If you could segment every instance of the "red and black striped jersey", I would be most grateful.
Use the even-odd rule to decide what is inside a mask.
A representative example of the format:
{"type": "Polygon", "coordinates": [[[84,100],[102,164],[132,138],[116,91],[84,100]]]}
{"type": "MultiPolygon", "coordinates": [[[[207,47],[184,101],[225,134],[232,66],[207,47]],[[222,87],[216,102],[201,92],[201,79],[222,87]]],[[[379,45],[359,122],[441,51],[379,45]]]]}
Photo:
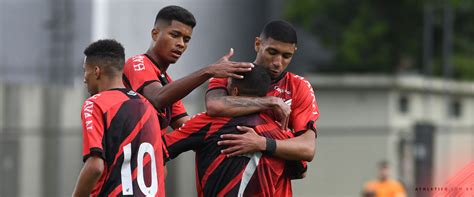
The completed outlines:
{"type": "MultiPolygon", "coordinates": [[[[127,60],[124,66],[123,75],[123,82],[126,87],[130,88],[139,93],[143,94],[143,88],[151,83],[155,82],[159,82],[163,87],[172,81],[171,77],[166,73],[163,73],[159,70],[158,65],[152,58],[145,54],[141,54],[133,56],[127,60]]],[[[171,105],[158,110],[159,114],[160,125],[163,131],[163,134],[166,133],[167,127],[173,122],[183,117],[188,115],[184,106],[181,100],[179,100],[171,105]]]]}
{"type": "MultiPolygon", "coordinates": [[[[274,96],[283,99],[291,108],[289,123],[289,128],[292,129],[296,136],[300,135],[308,129],[316,131],[316,122],[319,117],[319,111],[313,89],[310,83],[302,77],[290,72],[284,72],[277,79],[273,80],[270,90],[267,94],[267,96],[274,96]]],[[[305,161],[298,162],[294,161],[289,161],[287,166],[291,166],[291,169],[288,170],[293,178],[300,178],[302,173],[306,172],[307,166],[307,162],[305,161]]],[[[209,81],[208,91],[219,88],[227,89],[228,78],[211,78],[209,81]]]]}
{"type": "Polygon", "coordinates": [[[193,149],[196,153],[196,184],[198,192],[198,196],[271,196],[291,196],[291,180],[285,173],[285,160],[257,152],[253,154],[228,158],[220,152],[224,147],[217,145],[221,134],[240,133],[235,126],[246,126],[253,127],[259,135],[275,139],[287,139],[294,136],[289,130],[282,130],[275,121],[265,114],[253,114],[245,116],[231,118],[225,117],[210,117],[204,113],[195,116],[188,121],[180,128],[170,133],[164,135],[164,142],[167,148],[168,159],[172,159],[176,157],[181,153],[193,149]]]}
{"type": "Polygon", "coordinates": [[[92,192],[92,196],[120,196],[124,195],[145,196],[165,196],[163,157],[161,132],[156,111],[153,107],[144,97],[129,89],[113,89],[101,92],[87,99],[83,105],[81,114],[83,130],[83,158],[84,162],[92,155],[100,157],[104,160],[104,171],[92,192]]]}

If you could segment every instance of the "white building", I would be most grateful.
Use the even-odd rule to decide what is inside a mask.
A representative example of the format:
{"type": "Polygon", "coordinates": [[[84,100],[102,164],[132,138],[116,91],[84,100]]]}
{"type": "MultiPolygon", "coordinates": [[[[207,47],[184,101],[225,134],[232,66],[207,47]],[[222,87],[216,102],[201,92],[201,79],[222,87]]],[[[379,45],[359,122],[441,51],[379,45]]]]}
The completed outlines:
{"type": "Polygon", "coordinates": [[[297,196],[307,195],[308,188],[315,188],[315,192],[321,196],[354,196],[360,192],[365,182],[377,175],[377,162],[383,159],[388,160],[391,164],[393,177],[399,179],[406,185],[409,194],[421,196],[423,194],[414,192],[414,187],[443,186],[448,179],[474,159],[474,83],[457,82],[413,76],[350,75],[328,76],[310,75],[306,77],[314,87],[321,115],[318,121],[319,135],[315,160],[311,163],[308,178],[296,184],[294,190],[297,196]],[[416,137],[416,130],[426,130],[427,126],[417,129],[417,124],[434,126],[433,132],[432,149],[429,148],[429,131],[424,132],[424,136],[416,137]],[[431,184],[422,182],[423,177],[428,177],[431,173],[431,184]],[[428,144],[422,145],[423,141],[428,144]]]}

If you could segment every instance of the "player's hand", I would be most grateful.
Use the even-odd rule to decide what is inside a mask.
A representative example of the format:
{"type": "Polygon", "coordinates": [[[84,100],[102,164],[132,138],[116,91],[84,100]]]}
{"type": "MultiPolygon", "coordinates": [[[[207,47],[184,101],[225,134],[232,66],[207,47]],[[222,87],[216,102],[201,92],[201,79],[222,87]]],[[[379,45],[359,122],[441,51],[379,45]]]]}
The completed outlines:
{"type": "Polygon", "coordinates": [[[254,129],[248,127],[242,126],[237,126],[237,129],[243,132],[243,134],[224,134],[220,136],[222,140],[218,142],[218,145],[223,146],[229,146],[220,152],[228,157],[237,156],[249,153],[260,152],[266,150],[266,141],[265,137],[263,137],[257,134],[254,129]]]}
{"type": "Polygon", "coordinates": [[[243,79],[243,76],[241,75],[236,74],[236,73],[252,71],[250,70],[255,66],[251,63],[245,62],[236,62],[230,61],[230,59],[233,55],[234,53],[232,48],[231,48],[228,54],[225,55],[221,58],[215,63],[207,67],[207,72],[211,77],[222,78],[231,77],[239,79],[243,79]]]}
{"type": "Polygon", "coordinates": [[[280,98],[276,97],[267,97],[270,99],[270,103],[272,103],[271,108],[272,111],[274,115],[275,120],[277,120],[281,127],[281,128],[285,130],[288,129],[289,120],[291,112],[291,107],[280,98]]]}

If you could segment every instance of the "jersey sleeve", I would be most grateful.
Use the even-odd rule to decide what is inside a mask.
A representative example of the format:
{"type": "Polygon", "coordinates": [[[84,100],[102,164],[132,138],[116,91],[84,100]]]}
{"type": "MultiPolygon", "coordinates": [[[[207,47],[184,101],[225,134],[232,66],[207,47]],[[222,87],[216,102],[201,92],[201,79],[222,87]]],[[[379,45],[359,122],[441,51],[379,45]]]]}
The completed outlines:
{"type": "Polygon", "coordinates": [[[198,148],[204,141],[205,136],[210,127],[212,123],[206,119],[203,115],[199,114],[190,119],[179,128],[171,132],[164,135],[163,141],[166,146],[166,155],[165,162],[175,158],[180,154],[184,152],[198,148]]]}
{"type": "Polygon", "coordinates": [[[217,89],[221,88],[227,90],[227,88],[228,78],[212,78],[209,80],[209,84],[208,87],[207,92],[213,90],[213,89],[217,89]]]}
{"type": "Polygon", "coordinates": [[[314,93],[313,89],[309,82],[301,78],[297,84],[296,90],[292,98],[291,104],[290,125],[296,135],[300,135],[304,131],[310,129],[316,132],[316,122],[319,116],[319,112],[318,107],[314,93]]]}
{"type": "Polygon", "coordinates": [[[156,71],[153,67],[154,65],[146,63],[142,58],[141,60],[136,58],[130,58],[124,65],[123,77],[123,81],[126,86],[139,93],[143,95],[143,89],[145,86],[154,82],[158,82],[161,83],[158,78],[156,71]]]}
{"type": "Polygon", "coordinates": [[[184,106],[181,100],[178,101],[172,104],[172,110],[171,121],[169,122],[173,122],[183,117],[188,116],[188,115],[184,106]]]}
{"type": "Polygon", "coordinates": [[[88,98],[85,102],[82,108],[81,117],[82,121],[83,145],[83,161],[85,162],[89,157],[93,155],[98,156],[105,159],[102,143],[104,132],[104,120],[102,115],[102,111],[98,105],[94,102],[88,98]]]}

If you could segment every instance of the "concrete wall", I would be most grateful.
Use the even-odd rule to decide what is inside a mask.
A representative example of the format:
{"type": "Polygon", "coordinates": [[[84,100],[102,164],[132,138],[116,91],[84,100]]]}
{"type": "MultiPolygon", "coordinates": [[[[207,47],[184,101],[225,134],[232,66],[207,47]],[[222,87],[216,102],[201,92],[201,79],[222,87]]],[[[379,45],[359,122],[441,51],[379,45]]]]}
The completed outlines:
{"type": "Polygon", "coordinates": [[[85,97],[81,88],[68,88],[61,86],[54,86],[46,87],[39,85],[10,85],[0,84],[0,95],[2,95],[2,114],[7,114],[0,118],[9,123],[1,125],[0,140],[2,158],[0,168],[0,172],[3,172],[0,180],[0,184],[3,188],[0,192],[0,196],[70,196],[75,184],[79,171],[82,166],[81,149],[80,109],[85,97]],[[52,99],[54,95],[46,95],[53,91],[62,96],[56,104],[60,112],[56,115],[49,114],[45,107],[45,100],[52,99]],[[57,116],[62,118],[56,119],[56,124],[45,124],[46,116],[57,116]],[[48,168],[49,164],[53,169],[48,168]]]}
{"type": "Polygon", "coordinates": [[[294,190],[295,196],[312,196],[316,194],[323,196],[354,196],[359,195],[365,182],[376,176],[376,163],[382,159],[394,159],[386,157],[392,154],[394,144],[391,138],[391,131],[388,126],[388,91],[384,90],[372,90],[338,89],[320,88],[317,83],[313,85],[321,115],[318,124],[319,135],[317,141],[317,147],[315,159],[309,164],[308,177],[302,180],[294,181],[294,190]]]}

